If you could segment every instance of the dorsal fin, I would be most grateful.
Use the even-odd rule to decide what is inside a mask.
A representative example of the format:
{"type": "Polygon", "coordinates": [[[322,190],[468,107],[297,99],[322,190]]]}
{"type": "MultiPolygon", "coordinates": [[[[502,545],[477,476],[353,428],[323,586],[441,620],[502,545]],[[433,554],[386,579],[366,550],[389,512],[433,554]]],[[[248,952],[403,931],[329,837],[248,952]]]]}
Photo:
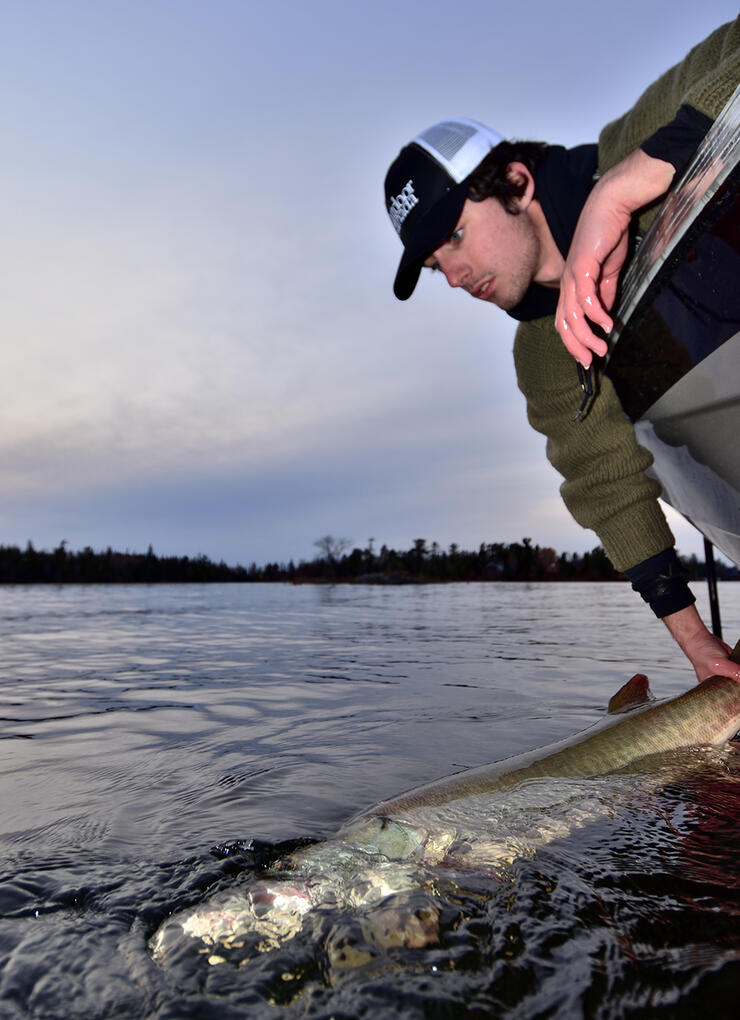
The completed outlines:
{"type": "Polygon", "coordinates": [[[638,673],[623,685],[611,698],[608,705],[608,713],[624,712],[645,704],[654,699],[649,687],[649,682],[646,675],[638,673]]]}

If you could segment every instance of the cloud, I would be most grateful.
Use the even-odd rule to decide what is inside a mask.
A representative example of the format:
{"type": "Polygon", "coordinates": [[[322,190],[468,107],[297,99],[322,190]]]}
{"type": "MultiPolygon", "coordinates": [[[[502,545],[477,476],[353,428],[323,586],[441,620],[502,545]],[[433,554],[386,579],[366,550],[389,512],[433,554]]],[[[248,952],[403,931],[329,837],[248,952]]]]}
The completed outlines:
{"type": "Polygon", "coordinates": [[[460,24],[477,27],[450,38],[448,8],[440,3],[349,7],[337,2],[265,5],[180,3],[176,9],[132,0],[123,7],[90,3],[19,5],[6,14],[0,48],[0,98],[4,127],[3,245],[0,249],[0,319],[4,341],[4,370],[0,386],[0,523],[3,540],[124,546],[153,543],[163,552],[203,552],[232,559],[311,556],[313,538],[329,531],[401,545],[420,535],[443,542],[514,541],[526,533],[540,543],[583,550],[596,542],[571,522],[557,496],[559,480],[544,459],[544,441],[529,430],[511,362],[513,322],[428,278],[410,303],[396,303],[390,287],[401,248],[383,210],[382,179],[388,162],[416,129],[453,112],[469,113],[505,131],[570,143],[588,139],[662,66],[725,17],[722,3],[676,18],[666,2],[641,19],[641,52],[633,53],[633,7],[587,13],[592,31],[609,30],[611,45],[580,49],[577,63],[563,58],[585,6],[574,3],[538,13],[538,30],[521,33],[521,12],[469,0],[455,11],[460,24]]]}

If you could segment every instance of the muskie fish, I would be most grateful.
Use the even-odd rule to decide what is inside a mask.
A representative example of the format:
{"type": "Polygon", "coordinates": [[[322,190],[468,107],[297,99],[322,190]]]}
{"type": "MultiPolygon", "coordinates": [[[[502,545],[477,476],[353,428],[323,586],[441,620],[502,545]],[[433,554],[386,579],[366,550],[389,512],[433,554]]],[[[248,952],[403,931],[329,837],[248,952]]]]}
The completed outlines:
{"type": "MultiPolygon", "coordinates": [[[[492,875],[515,859],[605,813],[613,799],[615,774],[652,755],[701,746],[722,746],[740,730],[740,683],[716,675],[675,698],[638,708],[621,716],[610,716],[589,730],[557,743],[484,766],[473,768],[416,788],[361,812],[341,828],[336,836],[290,855],[246,887],[219,895],[203,905],[167,919],[149,942],[154,959],[165,962],[170,952],[194,938],[213,964],[224,961],[223,952],[249,939],[251,949],[262,951],[277,947],[301,930],[309,913],[319,908],[384,912],[386,897],[434,885],[435,878],[472,870],[492,875]],[[610,786],[600,785],[608,775],[610,786]]],[[[398,923],[384,918],[385,947],[392,944],[421,945],[434,940],[434,918],[417,910],[398,923]]],[[[631,687],[645,690],[646,680],[637,676],[631,687]]]]}

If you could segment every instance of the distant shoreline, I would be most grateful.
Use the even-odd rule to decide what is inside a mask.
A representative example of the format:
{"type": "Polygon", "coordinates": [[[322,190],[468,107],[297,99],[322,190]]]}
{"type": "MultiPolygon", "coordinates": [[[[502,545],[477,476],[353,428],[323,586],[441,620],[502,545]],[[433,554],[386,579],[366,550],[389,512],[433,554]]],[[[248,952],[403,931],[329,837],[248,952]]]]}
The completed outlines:
{"type": "MultiPolygon", "coordinates": [[[[228,566],[224,561],[213,562],[206,556],[156,556],[151,544],[145,554],[113,551],[95,552],[90,546],[74,553],[63,540],[53,551],[36,550],[30,541],[25,548],[0,545],[0,586],[43,584],[147,584],[258,583],[402,585],[465,582],[561,582],[626,581],[624,575],[614,569],[601,546],[582,554],[557,553],[554,549],[533,544],[528,537],[517,543],[482,543],[477,551],[466,551],[453,544],[446,550],[417,538],[410,549],[398,551],[384,545],[376,552],[371,541],[365,549],[357,547],[348,552],[349,541],[328,536],[315,543],[324,554],[309,561],[228,566]]],[[[705,564],[693,556],[681,560],[689,580],[705,580],[705,564]]],[[[740,570],[733,565],[720,562],[716,564],[718,580],[739,580],[740,570]]]]}

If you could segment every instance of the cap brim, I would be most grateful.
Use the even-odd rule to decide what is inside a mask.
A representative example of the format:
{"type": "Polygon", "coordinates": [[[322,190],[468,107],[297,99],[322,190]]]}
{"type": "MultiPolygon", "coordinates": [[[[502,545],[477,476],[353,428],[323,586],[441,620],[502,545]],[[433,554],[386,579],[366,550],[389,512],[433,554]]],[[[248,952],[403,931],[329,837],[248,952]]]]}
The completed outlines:
{"type": "Polygon", "coordinates": [[[466,179],[448,190],[415,227],[413,236],[405,247],[394,282],[394,294],[400,300],[407,300],[412,294],[418,281],[424,261],[452,233],[459,218],[468,193],[468,183],[466,179]]]}
{"type": "Polygon", "coordinates": [[[418,260],[409,265],[404,265],[406,258],[405,253],[402,258],[394,281],[393,290],[396,298],[403,301],[408,299],[413,293],[419,278],[423,264],[424,259],[418,260]]]}

